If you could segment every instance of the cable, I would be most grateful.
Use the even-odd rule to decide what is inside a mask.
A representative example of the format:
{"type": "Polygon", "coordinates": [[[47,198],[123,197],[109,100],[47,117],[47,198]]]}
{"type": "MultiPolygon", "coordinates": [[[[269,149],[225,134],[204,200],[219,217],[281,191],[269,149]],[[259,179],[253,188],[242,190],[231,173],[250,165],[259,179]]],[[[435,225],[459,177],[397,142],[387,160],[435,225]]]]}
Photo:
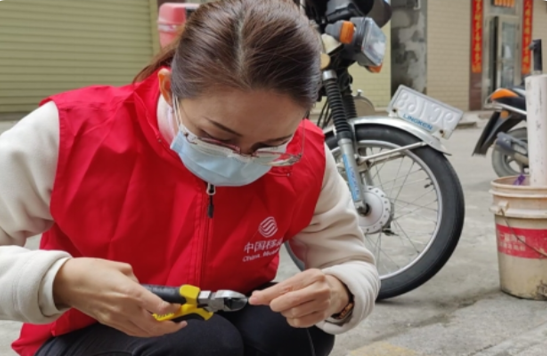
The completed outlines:
{"type": "Polygon", "coordinates": [[[306,333],[307,334],[310,345],[311,356],[316,356],[315,348],[313,342],[311,335],[309,331],[309,329],[305,329],[306,333]]]}

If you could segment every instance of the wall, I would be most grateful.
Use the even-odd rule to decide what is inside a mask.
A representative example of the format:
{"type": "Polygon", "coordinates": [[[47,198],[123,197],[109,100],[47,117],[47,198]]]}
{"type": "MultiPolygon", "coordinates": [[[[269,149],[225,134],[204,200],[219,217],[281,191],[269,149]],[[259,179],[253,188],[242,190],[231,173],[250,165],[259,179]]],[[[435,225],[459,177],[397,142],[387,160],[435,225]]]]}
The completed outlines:
{"type": "Polygon", "coordinates": [[[470,41],[471,21],[471,7],[469,1],[453,0],[435,0],[428,1],[427,22],[427,82],[426,93],[439,100],[463,110],[468,110],[469,106],[470,41]]]}
{"type": "Polygon", "coordinates": [[[533,9],[533,39],[542,39],[543,61],[543,69],[544,73],[547,73],[547,2],[543,0],[534,0],[533,9]]]}
{"type": "Polygon", "coordinates": [[[391,93],[394,94],[397,89],[401,84],[414,89],[425,94],[427,79],[427,50],[426,31],[427,1],[415,2],[410,2],[407,0],[392,0],[393,12],[391,24],[391,38],[392,42],[391,47],[392,52],[391,59],[391,93]]]}
{"type": "Polygon", "coordinates": [[[94,84],[105,84],[122,85],[131,82],[133,78],[149,61],[157,47],[157,43],[154,19],[157,13],[156,3],[148,0],[96,0],[92,1],[54,0],[18,0],[14,1],[0,1],[0,114],[2,119],[9,118],[18,119],[35,108],[42,99],[55,93],[94,84]]]}

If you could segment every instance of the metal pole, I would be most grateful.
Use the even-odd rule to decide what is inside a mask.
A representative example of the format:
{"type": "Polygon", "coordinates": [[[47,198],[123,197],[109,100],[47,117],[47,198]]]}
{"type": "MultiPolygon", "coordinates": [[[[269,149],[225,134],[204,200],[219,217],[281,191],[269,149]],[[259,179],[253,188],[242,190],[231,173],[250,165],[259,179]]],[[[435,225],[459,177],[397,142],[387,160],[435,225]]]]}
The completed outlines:
{"type": "Polygon", "coordinates": [[[542,47],[542,41],[541,39],[537,39],[532,41],[530,48],[532,50],[533,54],[533,69],[532,74],[542,74],[543,70],[542,47]]]}
{"type": "Polygon", "coordinates": [[[533,75],[529,76],[526,80],[527,119],[529,155],[530,186],[543,187],[547,187],[547,75],[542,74],[542,67],[541,40],[534,40],[531,47],[533,51],[534,66],[533,75]]]}

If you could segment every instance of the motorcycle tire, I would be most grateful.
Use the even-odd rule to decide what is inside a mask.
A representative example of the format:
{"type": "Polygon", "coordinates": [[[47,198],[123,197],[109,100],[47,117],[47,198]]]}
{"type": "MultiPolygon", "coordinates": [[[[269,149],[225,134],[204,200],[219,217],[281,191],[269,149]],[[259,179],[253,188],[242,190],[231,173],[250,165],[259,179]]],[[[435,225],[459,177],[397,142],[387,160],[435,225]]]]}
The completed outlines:
{"type": "MultiPolygon", "coordinates": [[[[494,143],[491,160],[493,168],[495,172],[498,177],[518,176],[521,172],[514,169],[509,164],[507,155],[504,154],[498,150],[494,143]]],[[[508,134],[520,140],[527,142],[528,138],[527,129],[524,127],[509,131],[508,134]]]]}
{"type": "MultiPolygon", "coordinates": [[[[465,209],[464,194],[458,177],[451,164],[443,154],[428,146],[425,146],[412,151],[430,170],[438,183],[439,189],[438,193],[442,200],[440,225],[427,251],[407,269],[393,276],[386,278],[381,277],[381,288],[377,300],[383,300],[399,296],[409,292],[419,287],[428,281],[440,271],[450,258],[458,244],[464,224],[465,209]]],[[[356,128],[356,137],[359,142],[375,141],[388,143],[398,146],[410,145],[419,141],[416,137],[396,128],[383,126],[366,126],[356,128]]],[[[287,250],[291,258],[300,270],[304,270],[304,265],[292,252],[288,243],[287,250]]],[[[337,149],[338,145],[335,136],[331,136],[325,141],[332,152],[337,149]]]]}

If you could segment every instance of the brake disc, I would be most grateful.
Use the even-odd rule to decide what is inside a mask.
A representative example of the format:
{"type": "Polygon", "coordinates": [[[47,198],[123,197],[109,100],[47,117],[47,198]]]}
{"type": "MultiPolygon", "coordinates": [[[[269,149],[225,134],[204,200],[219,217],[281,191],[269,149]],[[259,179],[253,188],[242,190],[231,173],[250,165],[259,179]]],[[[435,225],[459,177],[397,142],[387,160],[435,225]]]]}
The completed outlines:
{"type": "Polygon", "coordinates": [[[359,214],[359,224],[365,233],[370,234],[379,232],[391,222],[393,210],[392,204],[386,194],[379,188],[368,186],[363,193],[364,199],[370,208],[368,214],[365,215],[359,214]]]}

